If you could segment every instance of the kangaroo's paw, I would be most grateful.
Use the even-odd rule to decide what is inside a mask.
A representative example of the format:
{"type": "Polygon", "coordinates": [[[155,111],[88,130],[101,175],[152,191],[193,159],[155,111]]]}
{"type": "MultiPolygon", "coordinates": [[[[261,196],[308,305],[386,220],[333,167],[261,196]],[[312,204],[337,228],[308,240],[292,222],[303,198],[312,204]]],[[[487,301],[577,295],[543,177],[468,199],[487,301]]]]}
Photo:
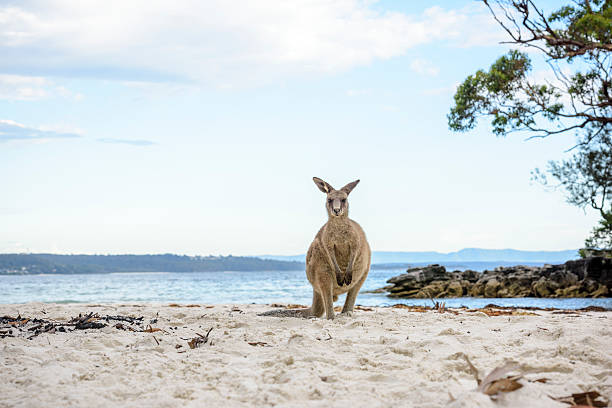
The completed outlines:
{"type": "Polygon", "coordinates": [[[352,280],[352,272],[348,272],[344,274],[343,280],[343,284],[348,286],[349,285],[351,284],[352,280]]]}
{"type": "Polygon", "coordinates": [[[336,272],[336,281],[339,287],[343,286],[343,284],[345,277],[343,273],[341,272],[336,272]]]}

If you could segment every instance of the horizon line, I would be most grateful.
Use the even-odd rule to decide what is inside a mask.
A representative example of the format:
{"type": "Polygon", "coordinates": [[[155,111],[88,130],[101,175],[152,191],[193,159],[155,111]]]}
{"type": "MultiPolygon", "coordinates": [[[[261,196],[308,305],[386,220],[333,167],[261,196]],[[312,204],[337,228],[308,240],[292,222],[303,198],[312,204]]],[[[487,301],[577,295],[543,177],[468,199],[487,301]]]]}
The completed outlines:
{"type": "MultiPolygon", "coordinates": [[[[135,255],[167,255],[190,256],[217,256],[250,257],[259,258],[267,256],[282,257],[290,257],[305,256],[306,252],[302,253],[285,255],[281,254],[266,254],[254,255],[252,254],[240,255],[229,253],[225,255],[221,253],[217,254],[210,253],[207,255],[197,254],[191,255],[187,253],[170,252],[130,253],[125,252],[121,253],[83,252],[49,252],[45,251],[37,252],[26,251],[20,252],[6,252],[0,251],[0,255],[37,255],[41,254],[56,255],[86,255],[93,256],[97,255],[108,256],[135,255]]],[[[535,252],[560,252],[579,251],[580,248],[553,250],[527,250],[511,248],[488,248],[466,247],[458,250],[446,252],[442,252],[434,250],[419,250],[415,251],[405,250],[372,250],[372,253],[434,253],[443,255],[447,255],[467,250],[500,251],[535,252]]]]}

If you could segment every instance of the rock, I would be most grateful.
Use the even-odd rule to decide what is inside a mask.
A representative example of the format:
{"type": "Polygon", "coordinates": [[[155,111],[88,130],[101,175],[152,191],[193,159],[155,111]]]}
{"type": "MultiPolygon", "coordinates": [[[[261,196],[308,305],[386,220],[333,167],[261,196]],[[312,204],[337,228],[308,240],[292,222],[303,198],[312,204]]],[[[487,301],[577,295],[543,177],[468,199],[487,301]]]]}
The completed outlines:
{"type": "Polygon", "coordinates": [[[423,290],[419,290],[414,296],[414,298],[423,299],[427,299],[431,297],[428,291],[423,290]]]}
{"type": "MultiPolygon", "coordinates": [[[[502,297],[510,297],[514,298],[519,297],[527,297],[532,295],[532,291],[530,286],[526,286],[518,281],[514,281],[508,286],[504,290],[507,295],[502,297]]],[[[500,296],[500,291],[498,291],[498,296],[500,296]]]]}
{"type": "Polygon", "coordinates": [[[579,297],[578,294],[580,291],[580,286],[578,285],[572,285],[572,286],[562,289],[562,296],[559,297],[579,297]]]}
{"type": "Polygon", "coordinates": [[[489,298],[493,298],[497,297],[497,292],[500,287],[500,282],[495,279],[490,279],[490,280],[486,282],[484,289],[484,296],[489,298]]]}
{"type": "Polygon", "coordinates": [[[461,280],[459,281],[462,287],[462,293],[465,295],[467,295],[467,293],[472,286],[472,284],[470,281],[466,280],[461,280]]]}
{"type": "Polygon", "coordinates": [[[581,291],[583,291],[587,293],[595,292],[599,287],[598,283],[592,279],[588,278],[587,278],[582,281],[581,286],[581,291]]]}
{"type": "Polygon", "coordinates": [[[540,279],[532,284],[532,289],[534,293],[537,297],[554,297],[553,295],[555,294],[557,289],[559,289],[559,285],[555,282],[546,278],[547,277],[541,277],[540,279]]]}
{"type": "Polygon", "coordinates": [[[578,279],[577,275],[571,272],[560,270],[562,271],[556,271],[550,274],[549,279],[553,281],[559,285],[565,287],[574,285],[577,283],[578,279]]]}
{"type": "Polygon", "coordinates": [[[484,293],[484,287],[485,287],[484,283],[477,282],[477,283],[472,286],[469,290],[468,292],[469,296],[474,297],[483,297],[484,293]]]}
{"type": "Polygon", "coordinates": [[[385,290],[394,293],[405,292],[409,290],[403,286],[395,286],[385,290]]]}
{"type": "Polygon", "coordinates": [[[428,297],[438,297],[441,293],[445,291],[448,284],[447,282],[443,281],[433,281],[428,285],[423,288],[422,291],[429,295],[425,296],[428,297]]]}
{"type": "Polygon", "coordinates": [[[599,282],[609,287],[612,282],[612,258],[594,257],[570,261],[565,263],[566,270],[573,273],[577,276],[578,280],[582,280],[588,278],[599,282]]]}
{"type": "Polygon", "coordinates": [[[612,286],[612,258],[603,258],[599,257],[597,258],[589,258],[585,259],[586,265],[586,277],[594,280],[598,282],[607,286],[612,286]]]}
{"type": "Polygon", "coordinates": [[[541,267],[520,266],[500,267],[480,273],[472,270],[447,272],[444,266],[435,264],[424,267],[408,269],[405,273],[387,280],[390,285],[383,288],[390,297],[407,297],[414,298],[470,296],[475,297],[525,297],[529,296],[546,297],[609,297],[612,293],[612,258],[593,257],[568,262],[560,265],[545,265],[541,267]]]}
{"type": "Polygon", "coordinates": [[[388,280],[387,283],[397,284],[401,282],[402,286],[407,284],[413,285],[418,282],[419,284],[428,283],[437,280],[450,280],[451,278],[450,274],[446,272],[445,267],[437,264],[433,264],[426,267],[408,269],[406,274],[399,275],[388,280]]]}
{"type": "Polygon", "coordinates": [[[472,283],[477,281],[480,277],[482,275],[478,272],[471,270],[466,270],[462,272],[460,272],[460,274],[462,279],[472,283]]]}
{"type": "Polygon", "coordinates": [[[464,289],[461,283],[461,282],[454,281],[449,283],[446,289],[446,296],[444,297],[459,297],[463,296],[463,291],[464,289]]]}
{"type": "Polygon", "coordinates": [[[600,283],[598,289],[591,293],[591,297],[595,298],[600,297],[604,297],[608,296],[609,291],[606,285],[601,284],[600,283]]]}
{"type": "Polygon", "coordinates": [[[415,295],[421,290],[417,289],[413,289],[415,290],[401,291],[392,293],[387,296],[389,297],[408,298],[412,298],[416,297],[415,295]]]}
{"type": "Polygon", "coordinates": [[[401,284],[407,283],[412,281],[416,282],[416,277],[414,274],[410,273],[406,273],[390,278],[387,282],[387,283],[396,284],[400,283],[401,284]]]}
{"type": "Polygon", "coordinates": [[[387,289],[387,287],[382,287],[384,288],[381,288],[370,290],[359,292],[361,293],[376,294],[380,293],[384,293],[388,290],[392,290],[392,286],[387,289]]]}

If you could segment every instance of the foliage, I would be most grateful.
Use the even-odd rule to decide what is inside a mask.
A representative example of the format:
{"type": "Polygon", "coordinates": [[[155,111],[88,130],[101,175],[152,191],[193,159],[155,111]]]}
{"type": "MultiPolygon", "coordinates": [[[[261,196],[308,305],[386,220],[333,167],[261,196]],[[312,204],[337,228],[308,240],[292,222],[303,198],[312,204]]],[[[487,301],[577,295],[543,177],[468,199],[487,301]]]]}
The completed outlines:
{"type": "Polygon", "coordinates": [[[495,7],[485,0],[494,17],[510,35],[513,44],[539,50],[547,56],[554,80],[536,80],[531,73],[532,63],[527,53],[514,50],[496,60],[488,71],[480,70],[470,76],[458,87],[455,97],[455,105],[448,114],[449,127],[456,131],[466,131],[474,128],[479,117],[486,116],[491,117],[493,130],[496,135],[503,136],[515,131],[528,131],[533,133],[532,137],[541,137],[576,130],[582,130],[587,144],[610,132],[612,125],[612,0],[579,1],[575,6],[566,6],[555,12],[547,19],[531,0],[497,1],[495,7]],[[498,14],[505,15],[505,22],[499,19],[498,14]],[[562,27],[553,28],[556,23],[562,27]]]}
{"type": "Polygon", "coordinates": [[[597,252],[601,255],[608,256],[608,257],[612,256],[612,210],[604,213],[602,216],[602,220],[600,220],[598,225],[594,227],[589,237],[585,241],[586,248],[592,253],[597,252]],[[592,251],[597,248],[601,248],[601,251],[592,251]]]}
{"type": "MultiPolygon", "coordinates": [[[[509,43],[525,49],[535,49],[546,58],[550,71],[548,79],[540,79],[532,71],[532,61],[527,53],[514,49],[496,60],[487,71],[481,70],[470,76],[458,87],[448,118],[449,128],[455,131],[467,131],[473,129],[481,117],[490,117],[493,132],[498,136],[505,136],[513,132],[527,132],[530,138],[539,138],[567,132],[574,132],[578,140],[575,151],[569,160],[548,163],[548,172],[567,192],[568,202],[583,208],[589,206],[599,211],[603,219],[585,244],[590,248],[598,247],[611,249],[610,224],[605,216],[612,211],[610,199],[612,169],[612,0],[580,0],[563,7],[547,16],[530,0],[483,0],[495,19],[510,37],[509,43]]],[[[546,175],[536,169],[534,178],[549,185],[546,175]]]]}
{"type": "MultiPolygon", "coordinates": [[[[612,194],[612,137],[607,137],[598,144],[586,145],[580,145],[578,151],[570,159],[557,162],[552,161],[548,163],[548,173],[558,180],[558,187],[564,188],[567,194],[567,202],[582,208],[589,206],[599,211],[602,218],[585,241],[585,246],[588,251],[582,251],[580,255],[584,256],[598,248],[608,252],[612,251],[612,203],[606,208],[612,194]]],[[[551,185],[545,175],[537,169],[532,173],[534,179],[538,180],[545,185],[551,185]]]]}
{"type": "MultiPolygon", "coordinates": [[[[558,186],[566,190],[568,203],[583,208],[589,206],[599,211],[603,218],[606,212],[606,205],[612,193],[612,137],[607,137],[599,143],[584,144],[578,145],[578,150],[569,160],[553,161],[548,162],[548,173],[560,182],[558,186]]],[[[550,184],[545,174],[536,169],[532,174],[534,179],[546,185],[550,184]]]]}

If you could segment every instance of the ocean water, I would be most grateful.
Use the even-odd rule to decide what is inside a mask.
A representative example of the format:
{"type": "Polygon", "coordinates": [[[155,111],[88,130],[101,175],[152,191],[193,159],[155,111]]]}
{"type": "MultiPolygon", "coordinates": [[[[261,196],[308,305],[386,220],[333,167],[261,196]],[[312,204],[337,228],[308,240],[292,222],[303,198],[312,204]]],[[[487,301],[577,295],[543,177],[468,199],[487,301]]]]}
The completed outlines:
{"type": "MultiPolygon", "coordinates": [[[[72,275],[0,275],[0,303],[52,302],[69,303],[153,302],[218,304],[227,303],[293,303],[309,305],[312,298],[312,289],[302,269],[298,271],[232,272],[155,273],[131,273],[72,275]]],[[[500,299],[466,298],[443,299],[449,307],[481,307],[490,303],[506,306],[532,306],[574,309],[592,305],[612,308],[612,298],[596,299],[573,299],[511,298],[500,299]]],[[[431,305],[430,299],[390,299],[383,294],[360,293],[356,303],[366,306],[389,305],[400,303],[416,305],[431,305]]],[[[361,291],[377,289],[386,285],[386,280],[404,272],[404,268],[403,269],[371,270],[361,291]]],[[[345,296],[341,296],[337,304],[343,302],[345,296]]]]}

